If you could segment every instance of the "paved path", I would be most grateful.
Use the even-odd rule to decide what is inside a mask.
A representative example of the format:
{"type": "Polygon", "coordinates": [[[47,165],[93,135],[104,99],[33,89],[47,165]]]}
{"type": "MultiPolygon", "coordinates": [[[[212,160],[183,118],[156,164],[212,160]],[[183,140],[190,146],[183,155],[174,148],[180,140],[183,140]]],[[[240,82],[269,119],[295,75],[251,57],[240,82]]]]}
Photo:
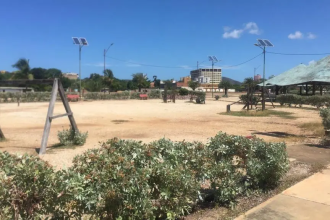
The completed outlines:
{"type": "Polygon", "coordinates": [[[272,198],[235,219],[238,220],[294,220],[292,219],[299,220],[330,220],[330,165],[328,168],[321,173],[317,173],[291,187],[280,194],[272,198]]]}

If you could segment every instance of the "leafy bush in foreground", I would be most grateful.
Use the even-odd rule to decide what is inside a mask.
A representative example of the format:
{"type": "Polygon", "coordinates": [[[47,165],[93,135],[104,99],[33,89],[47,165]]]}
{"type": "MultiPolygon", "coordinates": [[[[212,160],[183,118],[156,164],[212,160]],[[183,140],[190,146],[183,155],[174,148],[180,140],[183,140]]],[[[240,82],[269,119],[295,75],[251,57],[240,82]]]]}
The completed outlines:
{"type": "Polygon", "coordinates": [[[60,142],[61,145],[68,146],[76,145],[80,146],[84,145],[88,136],[88,132],[84,133],[79,132],[75,132],[72,128],[68,129],[63,129],[62,131],[58,131],[58,138],[60,142]]]}
{"type": "Polygon", "coordinates": [[[314,106],[318,108],[326,107],[330,107],[330,96],[328,95],[320,96],[316,95],[312,96],[303,96],[290,94],[286,94],[284,95],[280,95],[276,96],[276,102],[280,103],[282,105],[286,104],[291,107],[293,105],[297,106],[302,107],[302,105],[310,105],[314,106]]]}
{"type": "Polygon", "coordinates": [[[285,143],[268,143],[256,138],[251,139],[219,133],[206,144],[199,142],[174,142],[166,139],[162,139],[146,144],[136,141],[112,139],[102,143],[100,148],[89,150],[74,158],[72,167],[66,170],[55,171],[46,163],[35,157],[27,156],[19,157],[0,152],[0,176],[1,180],[0,195],[0,217],[10,219],[20,218],[27,219],[44,218],[48,216],[54,219],[67,219],[71,218],[80,219],[86,215],[93,219],[177,219],[190,212],[195,205],[207,198],[213,198],[219,204],[234,205],[237,198],[253,192],[260,189],[265,190],[276,186],[289,167],[285,143]]]}

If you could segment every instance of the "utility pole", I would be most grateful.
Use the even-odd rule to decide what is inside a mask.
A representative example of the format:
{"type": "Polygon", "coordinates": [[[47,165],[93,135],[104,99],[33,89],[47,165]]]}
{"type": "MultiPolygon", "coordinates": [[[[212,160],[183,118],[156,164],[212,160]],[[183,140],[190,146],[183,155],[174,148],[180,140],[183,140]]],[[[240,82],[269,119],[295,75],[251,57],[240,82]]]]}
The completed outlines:
{"type": "Polygon", "coordinates": [[[215,57],[217,56],[209,56],[209,61],[213,62],[212,63],[212,80],[211,78],[212,82],[211,80],[212,86],[212,99],[213,97],[213,91],[214,77],[214,63],[218,62],[219,60],[215,57]]]}
{"type": "Polygon", "coordinates": [[[106,54],[110,47],[114,44],[112,42],[109,47],[108,48],[108,49],[104,49],[104,73],[105,75],[106,65],[106,54]]]}
{"type": "Polygon", "coordinates": [[[268,47],[272,47],[274,46],[269,40],[265,39],[257,39],[257,42],[259,42],[253,45],[260,47],[259,48],[263,50],[264,61],[263,64],[263,80],[262,97],[262,111],[266,110],[265,109],[265,93],[264,95],[265,91],[265,55],[266,51],[265,48],[268,47]]]}

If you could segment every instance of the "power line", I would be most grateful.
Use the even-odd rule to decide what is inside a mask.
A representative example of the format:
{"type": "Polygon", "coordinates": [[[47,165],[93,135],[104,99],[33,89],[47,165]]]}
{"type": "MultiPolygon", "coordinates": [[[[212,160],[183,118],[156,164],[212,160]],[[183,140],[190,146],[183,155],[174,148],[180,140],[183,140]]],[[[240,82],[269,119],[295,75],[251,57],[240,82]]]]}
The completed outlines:
{"type": "Polygon", "coordinates": [[[187,67],[183,67],[175,66],[177,67],[171,66],[165,66],[155,65],[145,64],[133,62],[128,61],[112,57],[106,56],[109,58],[123,62],[128,63],[139,65],[144,66],[154,67],[165,68],[185,68],[187,67]]]}
{"type": "Polygon", "coordinates": [[[257,55],[250,59],[246,61],[235,65],[229,66],[225,66],[226,68],[230,67],[234,67],[242,65],[253,60],[263,54],[264,53],[261,53],[257,55]]]}
{"type": "Polygon", "coordinates": [[[300,55],[298,56],[302,55],[300,56],[307,55],[329,55],[330,53],[321,53],[309,54],[305,54],[291,53],[285,53],[271,52],[266,51],[266,53],[274,54],[281,55],[300,55]]]}
{"type": "MultiPolygon", "coordinates": [[[[127,63],[139,65],[144,66],[154,67],[163,68],[172,68],[185,69],[190,68],[195,69],[189,66],[165,66],[157,65],[145,64],[134,62],[128,61],[121,59],[116,58],[108,56],[106,56],[106,57],[119,61],[127,63]]],[[[264,53],[261,53],[257,55],[248,60],[238,64],[229,66],[225,66],[226,68],[230,67],[234,67],[242,65],[251,61],[263,54],[264,53]]]]}

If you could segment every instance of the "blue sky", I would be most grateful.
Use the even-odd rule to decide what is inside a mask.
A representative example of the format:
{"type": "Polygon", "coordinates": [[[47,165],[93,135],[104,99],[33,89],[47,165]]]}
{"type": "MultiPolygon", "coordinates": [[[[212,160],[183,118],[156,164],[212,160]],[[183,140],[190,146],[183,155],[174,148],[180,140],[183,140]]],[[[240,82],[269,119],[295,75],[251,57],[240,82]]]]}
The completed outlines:
{"type": "MultiPolygon", "coordinates": [[[[128,79],[133,73],[142,72],[148,74],[149,78],[156,74],[160,79],[178,79],[189,74],[191,69],[196,67],[197,61],[204,62],[200,65],[210,66],[210,62],[206,61],[208,55],[215,55],[222,61],[216,65],[223,67],[223,75],[241,81],[247,77],[253,76],[253,68],[261,65],[263,60],[261,56],[246,64],[235,67],[227,67],[246,61],[262,52],[259,48],[253,46],[257,38],[268,39],[276,46],[267,51],[286,53],[321,53],[330,52],[330,5],[328,0],[229,0],[225,1],[215,0],[91,0],[33,0],[27,1],[19,0],[0,0],[0,25],[1,29],[0,40],[0,70],[13,71],[11,65],[20,58],[29,58],[31,67],[58,68],[65,72],[79,72],[78,47],[72,43],[71,37],[86,37],[90,46],[82,48],[82,76],[87,77],[91,73],[103,73],[103,50],[113,43],[107,55],[107,68],[111,68],[117,78],[128,79]],[[177,68],[159,68],[133,64],[137,63],[177,68]]],[[[325,56],[289,56],[266,54],[266,77],[279,74],[301,63],[307,64],[311,61],[320,59],[325,56]]],[[[262,74],[262,66],[256,72],[262,74]]]]}

